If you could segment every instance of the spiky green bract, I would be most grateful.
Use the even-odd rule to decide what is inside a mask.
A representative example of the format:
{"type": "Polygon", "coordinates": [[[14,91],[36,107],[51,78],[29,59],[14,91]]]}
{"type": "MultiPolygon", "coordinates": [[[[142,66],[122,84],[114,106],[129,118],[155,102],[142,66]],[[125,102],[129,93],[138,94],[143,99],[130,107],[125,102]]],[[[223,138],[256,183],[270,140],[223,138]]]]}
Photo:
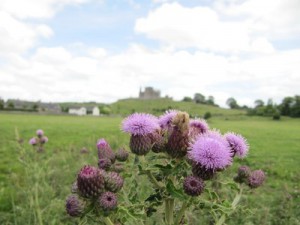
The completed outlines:
{"type": "Polygon", "coordinates": [[[216,172],[212,169],[208,169],[202,166],[201,165],[194,162],[192,164],[192,171],[193,175],[198,177],[204,180],[209,180],[213,178],[216,172]]]}
{"type": "Polygon", "coordinates": [[[82,215],[84,211],[86,203],[85,204],[84,200],[80,199],[78,195],[74,194],[70,195],[69,195],[66,201],[66,210],[69,215],[73,217],[78,217],[82,215]]]}
{"type": "Polygon", "coordinates": [[[124,181],[122,177],[116,172],[108,172],[105,176],[105,186],[106,190],[113,192],[117,192],[123,187],[124,181]]]}
{"type": "Polygon", "coordinates": [[[120,148],[116,153],[115,156],[116,154],[116,159],[119,161],[123,162],[127,160],[129,156],[128,150],[127,152],[124,148],[120,148]]]}
{"type": "Polygon", "coordinates": [[[191,196],[199,196],[204,190],[205,185],[202,179],[198,177],[194,176],[189,176],[185,178],[183,184],[183,188],[185,193],[191,196]]]}
{"type": "Polygon", "coordinates": [[[164,136],[161,130],[156,130],[152,135],[151,137],[153,141],[152,151],[156,153],[163,152],[165,149],[166,145],[166,141],[164,136]]]}
{"type": "Polygon", "coordinates": [[[78,174],[77,178],[77,182],[78,190],[80,195],[87,198],[91,198],[99,195],[104,192],[104,187],[105,183],[104,179],[105,171],[92,166],[87,165],[82,168],[78,174]]]}
{"type": "Polygon", "coordinates": [[[115,194],[111,192],[104,192],[100,197],[98,201],[100,207],[105,211],[109,211],[113,210],[117,207],[118,201],[117,203],[117,198],[116,194],[115,194]]]}
{"type": "Polygon", "coordinates": [[[145,155],[150,151],[152,147],[152,143],[153,143],[151,138],[150,135],[131,135],[130,140],[130,148],[132,152],[133,153],[137,155],[145,155]]]}

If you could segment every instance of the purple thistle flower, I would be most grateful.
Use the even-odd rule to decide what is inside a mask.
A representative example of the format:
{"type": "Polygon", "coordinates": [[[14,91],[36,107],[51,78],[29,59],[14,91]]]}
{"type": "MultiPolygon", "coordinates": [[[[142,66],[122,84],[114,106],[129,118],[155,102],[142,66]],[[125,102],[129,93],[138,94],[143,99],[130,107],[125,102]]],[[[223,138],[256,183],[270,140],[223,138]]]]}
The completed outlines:
{"type": "Polygon", "coordinates": [[[38,137],[42,137],[44,135],[44,131],[42,129],[38,129],[36,132],[36,134],[38,137]]]}
{"type": "Polygon", "coordinates": [[[35,145],[37,144],[37,139],[34,137],[29,140],[29,144],[34,146],[35,145]]]}
{"type": "Polygon", "coordinates": [[[193,119],[195,120],[191,120],[190,123],[190,127],[193,128],[197,129],[200,132],[198,133],[202,133],[202,134],[208,131],[209,129],[209,127],[206,121],[202,119],[193,119]]]}
{"type": "Polygon", "coordinates": [[[104,209],[106,211],[114,210],[117,206],[117,198],[116,194],[115,194],[111,192],[106,192],[102,194],[99,199],[99,203],[100,207],[104,209]]]}
{"type": "Polygon", "coordinates": [[[218,137],[219,136],[213,135],[206,136],[205,134],[204,136],[199,136],[196,140],[191,146],[191,150],[188,153],[189,158],[197,164],[199,164],[205,168],[205,169],[209,169],[216,170],[223,169],[227,166],[231,164],[232,160],[230,150],[228,144],[218,137]]]}
{"type": "Polygon", "coordinates": [[[250,188],[256,188],[262,185],[265,179],[265,173],[261,170],[256,170],[252,172],[248,178],[248,181],[247,181],[250,188]]]}
{"type": "Polygon", "coordinates": [[[169,129],[171,126],[173,118],[177,115],[178,111],[176,110],[169,110],[165,112],[165,114],[159,117],[158,122],[161,128],[164,129],[169,129]]]}
{"type": "Polygon", "coordinates": [[[129,133],[133,135],[144,135],[142,136],[149,134],[153,132],[157,129],[159,129],[158,120],[156,117],[150,114],[140,113],[135,113],[125,118],[122,122],[122,127],[123,131],[129,133]]]}
{"type": "Polygon", "coordinates": [[[81,216],[84,211],[85,206],[85,202],[78,197],[77,195],[73,194],[69,196],[68,197],[66,201],[66,210],[69,215],[73,217],[77,217],[81,216]]]}
{"type": "Polygon", "coordinates": [[[205,184],[204,184],[203,180],[197,177],[193,176],[189,176],[184,179],[183,188],[186,194],[187,194],[191,196],[197,196],[201,194],[203,192],[205,184]]]}
{"type": "Polygon", "coordinates": [[[238,134],[236,134],[232,132],[229,132],[224,135],[224,136],[227,141],[228,142],[232,152],[233,156],[236,155],[240,158],[244,158],[247,154],[249,149],[249,146],[245,138],[242,136],[238,134]]]}
{"type": "Polygon", "coordinates": [[[48,137],[44,136],[40,138],[40,143],[43,144],[47,143],[48,141],[48,137]]]}

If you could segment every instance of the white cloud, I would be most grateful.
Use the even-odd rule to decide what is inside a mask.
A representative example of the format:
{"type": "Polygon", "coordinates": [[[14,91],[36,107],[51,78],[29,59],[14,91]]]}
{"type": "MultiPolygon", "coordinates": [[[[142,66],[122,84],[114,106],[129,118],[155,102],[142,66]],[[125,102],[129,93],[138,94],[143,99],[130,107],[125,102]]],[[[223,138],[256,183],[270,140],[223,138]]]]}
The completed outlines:
{"type": "Polygon", "coordinates": [[[58,10],[62,9],[65,5],[74,4],[79,4],[87,2],[89,0],[28,0],[24,1],[16,0],[1,0],[0,5],[0,10],[5,11],[15,17],[20,18],[18,19],[35,18],[49,18],[53,16],[58,10]]]}
{"type": "Polygon", "coordinates": [[[33,99],[34,100],[42,99],[46,101],[90,101],[111,102],[121,98],[136,97],[140,86],[152,85],[161,90],[163,95],[169,95],[179,100],[186,96],[192,96],[197,92],[214,96],[217,103],[224,106],[227,98],[232,96],[236,98],[239,104],[252,104],[254,100],[260,98],[265,99],[270,97],[279,102],[282,97],[297,94],[300,78],[300,50],[281,52],[259,56],[251,59],[233,58],[197,51],[193,54],[183,50],[170,52],[162,50],[151,50],[141,45],[132,45],[129,49],[119,54],[112,55],[107,54],[100,57],[89,55],[90,49],[85,56],[75,56],[62,47],[52,48],[39,48],[30,59],[11,58],[11,65],[2,68],[0,87],[3,96],[33,99]],[[16,86],[23,87],[16,92],[16,86]]]}
{"type": "Polygon", "coordinates": [[[158,40],[167,45],[179,48],[185,48],[189,47],[196,48],[203,50],[210,50],[216,52],[227,52],[231,53],[248,52],[272,52],[273,50],[272,44],[265,38],[250,36],[251,31],[247,22],[236,21],[228,20],[230,21],[221,20],[219,14],[211,8],[202,6],[190,8],[182,6],[176,2],[171,4],[165,4],[150,12],[147,17],[138,19],[135,25],[135,31],[138,33],[143,33],[152,39],[158,40]]]}

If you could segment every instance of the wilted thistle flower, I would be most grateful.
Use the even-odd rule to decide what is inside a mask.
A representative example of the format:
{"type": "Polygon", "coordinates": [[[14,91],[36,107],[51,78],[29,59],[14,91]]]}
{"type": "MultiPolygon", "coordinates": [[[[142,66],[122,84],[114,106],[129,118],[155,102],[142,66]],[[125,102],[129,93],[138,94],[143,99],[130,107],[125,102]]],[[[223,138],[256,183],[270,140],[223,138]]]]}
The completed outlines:
{"type": "Polygon", "coordinates": [[[197,196],[201,194],[204,190],[204,187],[205,185],[202,179],[199,178],[194,176],[189,176],[184,179],[183,188],[185,193],[191,196],[197,196]]]}
{"type": "Polygon", "coordinates": [[[85,206],[85,202],[78,197],[77,195],[73,194],[69,196],[68,197],[66,201],[66,210],[69,215],[73,217],[78,217],[82,215],[84,211],[85,206]]]}
{"type": "Polygon", "coordinates": [[[256,188],[262,185],[265,179],[265,173],[261,170],[256,170],[252,172],[248,178],[248,180],[247,181],[250,188],[256,188]]]}
{"type": "Polygon", "coordinates": [[[214,171],[217,170],[223,169],[231,164],[232,160],[230,150],[228,144],[213,133],[207,135],[199,136],[191,146],[191,150],[188,152],[188,156],[192,161],[208,170],[210,169],[214,171]]]}
{"type": "Polygon", "coordinates": [[[44,136],[43,135],[40,139],[40,143],[43,144],[47,143],[48,141],[48,137],[44,136]]]}
{"type": "Polygon", "coordinates": [[[104,187],[105,183],[104,179],[105,171],[92,166],[87,165],[82,168],[78,174],[77,178],[77,182],[79,193],[84,197],[90,198],[91,197],[98,196],[102,193],[104,192],[104,187]]]}
{"type": "Polygon", "coordinates": [[[159,128],[158,121],[156,117],[152,115],[148,114],[140,113],[134,113],[123,120],[122,125],[122,129],[123,131],[131,134],[130,141],[130,148],[133,153],[139,155],[145,155],[151,150],[153,142],[152,143],[151,135],[155,130],[159,128]]]}
{"type": "Polygon", "coordinates": [[[39,128],[36,132],[36,134],[39,138],[43,136],[44,135],[44,131],[40,129],[39,128]]]}
{"type": "Polygon", "coordinates": [[[209,127],[205,120],[201,119],[193,119],[195,120],[191,120],[189,126],[189,135],[191,139],[195,139],[199,134],[203,134],[207,132],[209,129],[209,127]]]}
{"type": "Polygon", "coordinates": [[[35,145],[38,143],[37,139],[34,137],[29,140],[29,144],[34,146],[35,145]]]}
{"type": "Polygon", "coordinates": [[[106,158],[101,158],[100,160],[99,158],[98,165],[99,169],[108,170],[111,166],[112,164],[110,159],[106,158]]]}
{"type": "Polygon", "coordinates": [[[172,132],[169,137],[166,146],[166,151],[171,157],[176,158],[180,158],[186,155],[189,145],[189,135],[188,137],[189,131],[189,115],[185,112],[178,112],[172,121],[173,128],[172,132]]]}
{"type": "Polygon", "coordinates": [[[99,159],[106,158],[110,159],[112,162],[112,164],[115,160],[115,155],[110,146],[106,140],[102,138],[103,139],[99,139],[97,143],[98,153],[98,157],[99,159]]]}
{"type": "Polygon", "coordinates": [[[157,130],[153,133],[152,134],[152,139],[154,143],[152,147],[152,151],[156,153],[163,152],[165,150],[166,142],[165,138],[162,132],[162,130],[157,130]]]}
{"type": "Polygon", "coordinates": [[[120,148],[117,152],[116,155],[116,159],[119,161],[123,162],[127,160],[129,156],[129,154],[124,148],[120,148]]]}
{"type": "Polygon", "coordinates": [[[117,198],[116,194],[115,194],[111,192],[106,192],[104,193],[100,196],[99,201],[98,200],[100,206],[103,210],[108,211],[114,210],[117,206],[117,198]]]}
{"type": "Polygon", "coordinates": [[[232,155],[233,156],[237,155],[239,158],[243,158],[247,155],[249,148],[249,146],[245,138],[238,134],[232,133],[234,132],[228,132],[230,133],[226,133],[224,136],[227,141],[228,142],[231,149],[232,155]]]}
{"type": "Polygon", "coordinates": [[[108,172],[105,176],[105,188],[109,191],[114,192],[118,192],[123,186],[124,181],[122,177],[116,172],[108,172]]]}

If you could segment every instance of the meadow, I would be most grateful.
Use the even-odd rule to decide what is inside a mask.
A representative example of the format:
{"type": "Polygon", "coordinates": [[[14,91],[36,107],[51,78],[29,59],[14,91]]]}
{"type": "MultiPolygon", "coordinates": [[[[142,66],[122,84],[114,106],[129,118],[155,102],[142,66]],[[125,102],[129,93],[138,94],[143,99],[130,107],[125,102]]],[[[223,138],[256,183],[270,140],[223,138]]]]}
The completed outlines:
{"type": "MultiPolygon", "coordinates": [[[[86,164],[97,165],[96,142],[99,138],[105,138],[115,151],[120,147],[128,148],[129,136],[120,130],[121,117],[86,117],[51,115],[16,114],[0,114],[0,224],[77,224],[78,220],[70,218],[65,212],[65,200],[70,191],[70,187],[74,180],[79,169],[86,164]],[[43,129],[49,140],[43,153],[36,153],[28,143],[29,139],[34,136],[37,129],[43,129]],[[80,151],[84,146],[90,151],[86,154],[81,154],[80,151]]],[[[211,128],[219,128],[222,132],[233,131],[239,133],[246,137],[251,147],[249,155],[245,160],[237,160],[234,166],[223,175],[231,178],[239,165],[248,165],[255,169],[263,169],[267,175],[267,179],[263,187],[252,191],[242,199],[242,209],[233,214],[225,224],[300,224],[300,123],[300,119],[283,118],[279,121],[274,121],[269,118],[249,117],[239,114],[229,113],[228,115],[214,116],[207,121],[211,128]]],[[[125,175],[125,183],[122,200],[126,201],[126,194],[132,193],[132,186],[134,182],[141,187],[137,192],[138,196],[142,199],[149,184],[136,180],[134,176],[125,175]]],[[[133,161],[133,156],[131,156],[127,166],[132,169],[133,161]]],[[[195,218],[193,224],[202,224],[200,219],[195,218]]],[[[150,218],[145,224],[156,224],[150,218]]],[[[142,224],[136,221],[132,224],[142,224]]]]}

